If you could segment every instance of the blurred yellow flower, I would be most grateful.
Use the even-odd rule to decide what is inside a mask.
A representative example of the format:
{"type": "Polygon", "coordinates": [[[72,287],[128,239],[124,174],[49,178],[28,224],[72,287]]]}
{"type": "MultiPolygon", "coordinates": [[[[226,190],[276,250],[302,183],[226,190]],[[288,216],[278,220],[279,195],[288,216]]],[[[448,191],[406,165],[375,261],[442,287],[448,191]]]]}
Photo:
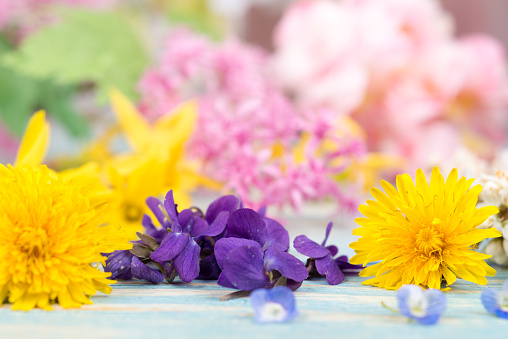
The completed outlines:
{"type": "Polygon", "coordinates": [[[116,198],[112,204],[116,206],[114,213],[116,217],[115,222],[127,226],[133,235],[140,229],[142,216],[149,211],[145,203],[147,197],[161,195],[172,189],[180,207],[185,208],[190,207],[191,201],[189,192],[200,185],[216,189],[220,188],[219,184],[199,174],[197,165],[185,160],[185,142],[190,138],[197,116],[196,107],[193,102],[186,103],[178,107],[175,112],[164,116],[152,124],[148,123],[129,100],[119,90],[112,90],[110,94],[113,110],[122,130],[132,150],[128,154],[113,155],[107,163],[108,176],[116,198]]]}

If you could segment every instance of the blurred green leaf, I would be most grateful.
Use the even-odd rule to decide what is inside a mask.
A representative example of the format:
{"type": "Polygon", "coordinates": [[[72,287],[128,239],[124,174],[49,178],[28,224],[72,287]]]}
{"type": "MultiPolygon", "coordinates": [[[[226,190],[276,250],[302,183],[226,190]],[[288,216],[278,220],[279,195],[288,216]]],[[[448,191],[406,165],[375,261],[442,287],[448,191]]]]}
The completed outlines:
{"type": "MultiPolygon", "coordinates": [[[[0,119],[7,128],[15,135],[21,136],[32,113],[39,109],[43,109],[58,120],[75,136],[86,136],[88,132],[88,125],[84,118],[74,111],[72,107],[71,101],[74,94],[74,88],[70,86],[63,86],[55,85],[51,80],[43,80],[32,78],[0,64],[0,119]]],[[[4,54],[9,52],[12,48],[10,45],[0,38],[0,57],[4,54]]]]}
{"type": "Polygon", "coordinates": [[[75,84],[87,81],[92,81],[98,86],[99,94],[102,98],[106,98],[107,90],[113,86],[117,87],[132,99],[136,96],[135,86],[148,61],[143,45],[130,23],[117,13],[91,12],[80,10],[65,12],[60,23],[45,28],[28,37],[17,51],[11,53],[3,59],[5,63],[26,74],[41,78],[51,78],[62,84],[75,84]]]}
{"type": "Polygon", "coordinates": [[[54,84],[49,81],[45,81],[41,83],[40,92],[40,102],[39,104],[41,108],[47,110],[49,114],[57,119],[73,136],[80,137],[85,137],[89,135],[89,125],[85,118],[74,110],[72,102],[75,92],[75,88],[72,86],[59,86],[54,84]]]}
{"type": "MultiPolygon", "coordinates": [[[[34,107],[37,103],[38,91],[36,82],[32,79],[0,65],[0,119],[11,132],[16,135],[21,136],[34,107]]],[[[4,40],[0,40],[0,57],[9,51],[11,48],[4,40]]]]}

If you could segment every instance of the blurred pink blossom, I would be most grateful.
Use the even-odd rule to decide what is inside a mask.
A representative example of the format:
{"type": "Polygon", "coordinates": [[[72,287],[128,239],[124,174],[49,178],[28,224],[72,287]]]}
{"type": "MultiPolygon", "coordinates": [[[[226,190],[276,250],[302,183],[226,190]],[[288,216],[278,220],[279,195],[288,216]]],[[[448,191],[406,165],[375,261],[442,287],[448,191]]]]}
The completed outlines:
{"type": "Polygon", "coordinates": [[[487,36],[475,35],[454,39],[452,32],[452,21],[436,0],[344,0],[340,2],[329,0],[298,1],[286,11],[274,34],[275,51],[271,63],[278,82],[302,104],[312,107],[330,107],[340,114],[349,114],[365,128],[369,150],[391,152],[407,157],[411,166],[425,166],[447,158],[460,144],[469,143],[492,145],[476,150],[488,155],[493,145],[498,145],[504,140],[508,103],[508,81],[504,51],[499,42],[487,36]],[[440,142],[430,140],[438,137],[440,142]]]}
{"type": "Polygon", "coordinates": [[[267,54],[262,50],[231,40],[220,43],[214,43],[197,34],[182,29],[173,32],[169,38],[158,66],[147,71],[139,83],[141,95],[140,110],[152,120],[169,112],[183,100],[195,98],[199,106],[199,121],[189,147],[190,156],[204,161],[204,173],[214,179],[225,183],[226,187],[235,191],[248,206],[257,207],[264,205],[291,205],[298,210],[305,201],[335,198],[343,208],[352,209],[354,197],[344,194],[335,176],[343,172],[349,161],[364,153],[364,144],[360,136],[343,134],[339,137],[336,132],[342,126],[336,115],[324,109],[299,107],[284,94],[269,77],[267,54]],[[343,161],[343,166],[336,166],[334,162],[339,156],[343,161]],[[320,149],[325,139],[329,147],[325,150],[320,149]]]}
{"type": "Polygon", "coordinates": [[[15,38],[19,40],[29,34],[43,26],[56,20],[58,16],[54,9],[60,7],[76,7],[88,9],[105,9],[109,8],[118,2],[118,0],[0,0],[0,31],[6,29],[15,31],[15,38]]]}
{"type": "Polygon", "coordinates": [[[18,144],[14,136],[0,123],[0,155],[1,157],[5,157],[7,159],[11,159],[14,157],[18,144]]]}

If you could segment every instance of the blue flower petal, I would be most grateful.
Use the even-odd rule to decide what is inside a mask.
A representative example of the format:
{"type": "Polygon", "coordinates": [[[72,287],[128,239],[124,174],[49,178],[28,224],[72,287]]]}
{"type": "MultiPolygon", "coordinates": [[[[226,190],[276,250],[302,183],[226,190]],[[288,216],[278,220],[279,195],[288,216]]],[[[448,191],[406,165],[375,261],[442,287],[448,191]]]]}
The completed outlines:
{"type": "Polygon", "coordinates": [[[174,201],[173,192],[171,189],[166,195],[164,202],[164,206],[166,211],[167,212],[170,219],[171,226],[170,226],[173,232],[181,232],[181,227],[178,220],[178,215],[175,203],[174,201]]]}
{"type": "Polygon", "coordinates": [[[286,252],[282,251],[275,247],[272,246],[265,250],[264,261],[264,266],[268,272],[275,270],[279,271],[282,275],[289,279],[296,281],[303,281],[308,277],[308,273],[307,269],[301,260],[286,252]]]}
{"type": "Polygon", "coordinates": [[[481,296],[481,300],[483,305],[487,311],[488,312],[492,314],[496,314],[497,309],[499,308],[498,303],[498,301],[499,291],[494,289],[488,288],[483,291],[481,296]]]}
{"type": "Polygon", "coordinates": [[[292,290],[284,286],[278,286],[268,290],[268,300],[281,304],[288,312],[292,313],[296,311],[296,301],[292,290]]]}
{"type": "Polygon", "coordinates": [[[178,273],[180,277],[183,281],[188,283],[197,278],[199,274],[200,252],[201,250],[198,244],[191,238],[183,251],[175,258],[174,263],[175,268],[178,273]]]}
{"type": "Polygon", "coordinates": [[[170,232],[162,241],[160,247],[153,252],[150,256],[151,259],[157,262],[162,262],[171,260],[178,256],[186,247],[190,239],[189,235],[185,233],[180,233],[170,232]]]}
{"type": "Polygon", "coordinates": [[[327,281],[329,285],[336,285],[340,283],[344,280],[344,274],[340,269],[335,261],[330,254],[322,258],[315,259],[316,269],[321,275],[326,276],[327,281]]]}
{"type": "Polygon", "coordinates": [[[258,243],[253,240],[244,239],[238,238],[222,238],[216,242],[214,250],[217,262],[220,268],[223,269],[228,257],[230,251],[237,247],[244,246],[261,247],[258,243]]]}
{"type": "Polygon", "coordinates": [[[299,235],[294,239],[293,244],[294,248],[300,253],[309,257],[314,258],[321,258],[326,256],[330,254],[330,253],[326,248],[311,240],[307,236],[303,235],[299,235]]]}
{"type": "Polygon", "coordinates": [[[160,283],[165,279],[162,273],[148,266],[143,263],[135,256],[133,256],[131,266],[131,271],[134,277],[152,282],[153,283],[160,283]]]}
{"type": "Polygon", "coordinates": [[[425,291],[420,287],[416,285],[403,285],[397,292],[397,297],[399,301],[399,309],[401,314],[413,319],[420,324],[427,325],[431,325],[436,323],[446,308],[446,296],[442,291],[435,289],[430,289],[425,291]]]}
{"type": "Polygon", "coordinates": [[[268,289],[262,288],[254,290],[250,295],[250,298],[251,304],[256,313],[261,310],[264,305],[267,301],[267,299],[268,289]]]}
{"type": "Polygon", "coordinates": [[[281,224],[274,220],[269,218],[262,218],[265,222],[267,235],[264,245],[265,249],[269,246],[274,246],[278,247],[281,251],[288,251],[289,247],[290,240],[288,231],[284,228],[281,224]]]}
{"type": "Polygon", "coordinates": [[[243,209],[239,209],[231,213],[227,227],[227,236],[254,240],[263,246],[266,241],[266,224],[260,215],[255,210],[245,208],[243,209]]]}
{"type": "Polygon", "coordinates": [[[437,323],[441,315],[435,314],[431,315],[429,315],[422,317],[413,317],[414,320],[418,323],[422,325],[432,325],[437,323]]]}
{"type": "Polygon", "coordinates": [[[414,319],[415,317],[411,311],[410,304],[410,298],[417,299],[415,300],[423,299],[423,291],[421,287],[414,285],[402,285],[397,291],[397,296],[399,304],[399,310],[401,314],[407,317],[414,319]]]}
{"type": "Polygon", "coordinates": [[[295,298],[293,292],[288,288],[283,286],[279,286],[269,290],[261,289],[256,290],[252,293],[250,298],[252,306],[256,314],[255,319],[259,322],[285,322],[292,319],[298,315],[295,298]]]}
{"type": "Polygon", "coordinates": [[[508,319],[508,312],[506,311],[504,311],[500,309],[496,309],[496,313],[495,311],[496,316],[501,318],[508,319]]]}
{"type": "Polygon", "coordinates": [[[424,298],[426,302],[427,307],[426,312],[428,317],[431,317],[435,315],[439,318],[443,314],[446,309],[446,298],[445,294],[441,290],[435,289],[429,289],[424,292],[424,298]]]}
{"type": "Polygon", "coordinates": [[[224,263],[223,269],[228,279],[235,288],[246,291],[250,291],[259,288],[264,288],[270,286],[270,281],[263,265],[263,251],[260,245],[256,243],[256,246],[240,246],[230,251],[224,263]]]}
{"type": "Polygon", "coordinates": [[[219,198],[210,204],[207,210],[205,218],[208,223],[212,224],[221,212],[225,211],[230,213],[236,210],[240,207],[240,201],[236,196],[232,195],[227,195],[219,198]]]}

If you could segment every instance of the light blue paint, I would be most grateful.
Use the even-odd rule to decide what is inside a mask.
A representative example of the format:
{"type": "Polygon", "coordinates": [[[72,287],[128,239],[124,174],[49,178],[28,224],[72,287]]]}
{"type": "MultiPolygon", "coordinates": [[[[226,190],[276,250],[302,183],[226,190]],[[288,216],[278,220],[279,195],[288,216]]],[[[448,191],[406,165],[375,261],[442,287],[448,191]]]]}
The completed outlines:
{"type": "MultiPolygon", "coordinates": [[[[505,338],[508,330],[508,321],[489,315],[480,303],[480,294],[485,287],[459,280],[447,294],[449,306],[439,324],[430,328],[408,322],[405,318],[382,307],[380,301],[396,307],[395,292],[361,285],[362,277],[347,277],[343,284],[329,287],[324,280],[307,281],[296,294],[297,301],[301,314],[294,322],[283,324],[256,324],[253,319],[253,313],[248,299],[240,299],[221,302],[218,298],[229,290],[204,281],[188,284],[166,285],[155,285],[140,283],[117,284],[111,296],[101,295],[93,298],[94,304],[75,310],[13,312],[5,304],[0,310],[0,322],[1,338],[149,338],[222,338],[226,337],[263,338],[344,338],[441,338],[446,336],[466,338],[478,337],[505,338]]],[[[488,287],[500,288],[504,279],[508,278],[508,270],[500,270],[495,278],[491,278],[488,287]]]]}

